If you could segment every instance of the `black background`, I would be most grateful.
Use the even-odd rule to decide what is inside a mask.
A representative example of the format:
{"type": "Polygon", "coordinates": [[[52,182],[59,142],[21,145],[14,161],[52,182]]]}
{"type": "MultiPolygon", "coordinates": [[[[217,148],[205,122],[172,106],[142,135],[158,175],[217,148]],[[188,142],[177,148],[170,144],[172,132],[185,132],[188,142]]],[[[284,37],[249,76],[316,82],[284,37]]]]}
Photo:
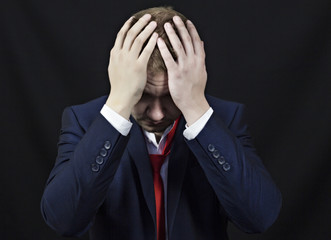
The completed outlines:
{"type": "Polygon", "coordinates": [[[225,99],[245,103],[248,109],[248,120],[259,152],[283,195],[283,206],[278,220],[265,234],[249,235],[241,232],[230,224],[229,231],[230,239],[261,239],[265,240],[276,239],[322,240],[331,239],[331,177],[330,172],[331,140],[331,0],[263,0],[171,1],[58,0],[54,1],[34,0],[1,0],[0,11],[0,31],[1,126],[0,219],[0,239],[27,239],[36,240],[61,239],[44,222],[40,214],[39,205],[45,182],[54,163],[56,155],[61,115],[65,106],[81,103],[108,93],[109,87],[107,72],[109,54],[117,32],[127,18],[136,11],[153,6],[170,5],[194,21],[206,46],[208,79],[207,93],[225,99]]]}

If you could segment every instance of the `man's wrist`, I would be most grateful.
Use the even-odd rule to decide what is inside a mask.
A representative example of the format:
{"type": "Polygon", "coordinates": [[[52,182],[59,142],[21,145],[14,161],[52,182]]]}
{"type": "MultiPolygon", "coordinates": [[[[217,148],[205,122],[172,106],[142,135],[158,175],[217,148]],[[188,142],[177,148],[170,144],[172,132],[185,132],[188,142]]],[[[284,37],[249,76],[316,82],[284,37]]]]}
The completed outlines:
{"type": "Polygon", "coordinates": [[[191,140],[195,138],[202,130],[211,117],[213,113],[213,109],[210,107],[198,120],[191,125],[189,126],[185,126],[186,128],[183,133],[184,137],[188,140],[191,140]]]}
{"type": "Polygon", "coordinates": [[[186,102],[189,103],[180,107],[179,108],[183,114],[188,126],[190,126],[194,123],[202,116],[207,112],[210,107],[205,97],[203,99],[195,101],[191,100],[193,101],[186,102]]]}
{"type": "Polygon", "coordinates": [[[132,107],[132,103],[129,102],[131,101],[123,100],[123,98],[118,98],[114,96],[109,95],[109,96],[106,102],[106,105],[114,111],[120,115],[124,118],[128,120],[131,114],[133,106],[132,107]]]}
{"type": "Polygon", "coordinates": [[[115,129],[120,132],[123,136],[127,136],[132,126],[132,123],[126,119],[124,118],[112,109],[105,104],[101,110],[100,112],[115,129]]]}

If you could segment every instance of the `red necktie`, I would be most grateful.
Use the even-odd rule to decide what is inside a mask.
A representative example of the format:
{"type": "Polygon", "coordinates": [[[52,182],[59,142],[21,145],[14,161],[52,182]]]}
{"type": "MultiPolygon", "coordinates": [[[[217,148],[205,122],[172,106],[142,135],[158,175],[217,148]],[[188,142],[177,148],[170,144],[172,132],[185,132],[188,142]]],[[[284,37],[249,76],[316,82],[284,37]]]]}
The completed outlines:
{"type": "Polygon", "coordinates": [[[179,118],[175,122],[174,126],[168,134],[166,142],[162,154],[150,154],[150,159],[153,170],[153,177],[155,197],[156,209],[157,232],[157,240],[166,240],[165,225],[165,216],[164,199],[164,195],[163,182],[160,174],[160,170],[163,163],[165,159],[170,152],[171,146],[172,141],[175,133],[176,128],[178,124],[179,118]]]}

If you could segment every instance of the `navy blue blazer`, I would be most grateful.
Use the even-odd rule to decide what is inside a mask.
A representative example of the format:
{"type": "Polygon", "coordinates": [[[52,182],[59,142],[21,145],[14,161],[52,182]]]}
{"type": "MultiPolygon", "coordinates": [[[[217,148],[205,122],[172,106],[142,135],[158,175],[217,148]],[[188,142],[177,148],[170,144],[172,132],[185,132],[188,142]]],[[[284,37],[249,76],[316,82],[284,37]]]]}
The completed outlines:
{"type": "MultiPolygon", "coordinates": [[[[62,127],[58,147],[58,157],[48,179],[41,202],[41,210],[46,223],[61,235],[68,236],[79,236],[88,231],[92,240],[112,239],[117,240],[156,240],[156,215],[152,172],[144,137],[140,127],[132,117],[133,126],[128,136],[123,136],[99,113],[107,97],[102,97],[84,104],[66,108],[63,114],[62,127]]],[[[209,104],[215,111],[203,129],[194,140],[186,140],[182,134],[185,127],[185,118],[181,118],[175,136],[169,160],[167,197],[168,240],[198,239],[217,240],[228,239],[226,229],[229,220],[245,232],[253,233],[265,231],[277,218],[281,205],[281,195],[257,154],[243,118],[244,105],[208,96],[209,104]]]]}

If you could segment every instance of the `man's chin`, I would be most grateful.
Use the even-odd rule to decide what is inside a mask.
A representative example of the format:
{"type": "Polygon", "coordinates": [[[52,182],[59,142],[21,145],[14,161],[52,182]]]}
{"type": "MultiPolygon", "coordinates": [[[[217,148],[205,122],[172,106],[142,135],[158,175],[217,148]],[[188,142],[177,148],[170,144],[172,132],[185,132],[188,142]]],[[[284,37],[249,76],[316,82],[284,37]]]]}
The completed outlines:
{"type": "Polygon", "coordinates": [[[167,127],[171,125],[171,123],[169,124],[163,123],[165,124],[152,125],[154,124],[141,123],[140,125],[145,131],[155,133],[163,133],[166,129],[167,127]]]}
{"type": "Polygon", "coordinates": [[[159,127],[154,127],[146,126],[142,126],[143,129],[148,132],[155,133],[163,133],[167,127],[161,127],[163,128],[159,127]]]}

